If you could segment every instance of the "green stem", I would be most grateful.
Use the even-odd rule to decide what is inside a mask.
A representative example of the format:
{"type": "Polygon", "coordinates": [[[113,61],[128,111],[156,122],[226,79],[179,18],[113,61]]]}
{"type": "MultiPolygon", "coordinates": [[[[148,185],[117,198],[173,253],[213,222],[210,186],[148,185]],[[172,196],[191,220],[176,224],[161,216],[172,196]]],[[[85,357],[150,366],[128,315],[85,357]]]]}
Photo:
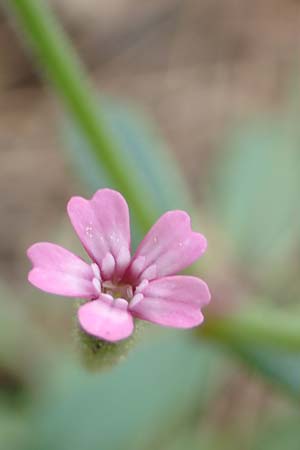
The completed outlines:
{"type": "Polygon", "coordinates": [[[133,168],[128,160],[124,161],[118,148],[106,126],[94,92],[87,79],[86,74],[71,45],[47,4],[41,0],[10,0],[6,2],[7,9],[13,12],[25,35],[29,40],[40,59],[41,66],[47,73],[61,99],[90,145],[95,156],[105,168],[110,175],[115,187],[123,193],[131,208],[135,211],[141,227],[144,231],[148,229],[156,218],[157,214],[153,205],[149,205],[149,198],[140,175],[133,168]]]}
{"type": "Polygon", "coordinates": [[[272,346],[290,351],[300,352],[300,315],[291,315],[283,311],[270,310],[262,309],[230,315],[208,317],[206,322],[197,332],[199,336],[203,336],[219,342],[231,345],[239,344],[244,344],[272,346]]]}

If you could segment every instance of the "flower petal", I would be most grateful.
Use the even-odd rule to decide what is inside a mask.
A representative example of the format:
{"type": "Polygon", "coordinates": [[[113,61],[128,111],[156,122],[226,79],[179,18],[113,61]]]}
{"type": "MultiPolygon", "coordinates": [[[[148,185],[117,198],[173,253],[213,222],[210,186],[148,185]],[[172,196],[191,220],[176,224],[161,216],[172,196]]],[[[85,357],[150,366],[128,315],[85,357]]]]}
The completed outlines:
{"type": "Polygon", "coordinates": [[[171,276],[152,281],[139,291],[143,297],[128,307],[133,315],[141,319],[166,326],[178,328],[190,328],[201,324],[204,319],[200,309],[202,307],[209,303],[210,297],[210,292],[205,282],[198,278],[190,276],[171,276]]]}
{"type": "Polygon", "coordinates": [[[158,278],[174,274],[193,263],[196,260],[205,252],[207,245],[206,238],[202,235],[191,230],[191,221],[189,215],[183,211],[175,211],[170,211],[161,216],[151,229],[140,244],[133,258],[130,266],[126,274],[127,279],[135,284],[144,278],[151,279],[158,278]]]}
{"type": "Polygon", "coordinates": [[[124,302],[128,303],[124,299],[108,300],[106,295],[100,295],[99,299],[85,303],[78,309],[78,319],[81,326],[85,332],[94,336],[111,342],[115,342],[127,338],[132,334],[134,327],[133,318],[124,302]]]}
{"type": "Polygon", "coordinates": [[[28,279],[31,284],[40,289],[47,292],[60,295],[73,297],[92,298],[96,296],[97,292],[92,282],[93,276],[93,271],[91,266],[75,255],[62,247],[51,243],[44,242],[34,244],[28,249],[27,254],[33,265],[33,268],[28,275],[28,279]]]}
{"type": "Polygon", "coordinates": [[[121,277],[129,263],[130,259],[130,254],[129,250],[130,244],[130,236],[129,213],[127,204],[122,195],[115,191],[108,189],[103,189],[97,191],[90,200],[85,199],[81,197],[72,197],[67,206],[68,213],[72,224],[78,236],[90,257],[101,267],[102,260],[108,255],[112,255],[116,262],[116,271],[119,277],[121,277]],[[120,253],[122,257],[120,262],[120,253]]]}

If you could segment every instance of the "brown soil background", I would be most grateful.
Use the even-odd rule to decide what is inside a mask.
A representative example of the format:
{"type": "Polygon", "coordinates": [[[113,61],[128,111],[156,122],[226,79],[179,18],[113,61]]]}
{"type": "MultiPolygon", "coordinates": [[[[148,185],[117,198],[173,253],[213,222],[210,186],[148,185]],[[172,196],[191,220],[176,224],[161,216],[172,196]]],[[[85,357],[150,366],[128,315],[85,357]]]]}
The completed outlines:
{"type": "MultiPolygon", "coordinates": [[[[279,107],[299,58],[300,46],[300,2],[295,0],[234,0],[169,1],[122,0],[106,1],[56,0],[53,4],[91,73],[97,87],[103,91],[137,103],[157,122],[171,149],[176,155],[196,196],[201,200],[201,190],[204,189],[213,157],[220,150],[224,132],[238,119],[246,118],[257,112],[266,111],[279,107]]],[[[2,278],[11,283],[24,284],[25,249],[33,241],[50,239],[54,226],[64,220],[66,200],[75,192],[80,192],[79,183],[62,154],[58,137],[59,106],[35,69],[30,57],[25,54],[21,45],[22,39],[9,25],[3,14],[0,19],[0,197],[0,269],[2,278]]]]}

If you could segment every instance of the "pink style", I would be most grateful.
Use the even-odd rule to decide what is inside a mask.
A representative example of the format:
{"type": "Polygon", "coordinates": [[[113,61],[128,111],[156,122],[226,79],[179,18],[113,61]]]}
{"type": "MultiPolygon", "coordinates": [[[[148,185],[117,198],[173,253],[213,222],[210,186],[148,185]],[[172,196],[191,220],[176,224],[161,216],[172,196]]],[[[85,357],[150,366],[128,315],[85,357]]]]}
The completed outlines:
{"type": "Polygon", "coordinates": [[[72,197],[67,206],[68,214],[72,224],[81,242],[93,263],[89,264],[67,250],[55,244],[43,242],[32,245],[27,252],[33,266],[28,277],[29,282],[43,291],[64,296],[82,298],[88,300],[78,308],[78,318],[80,325],[85,332],[98,338],[113,342],[128,338],[134,331],[134,317],[164,326],[179,328],[190,328],[201,324],[204,320],[200,309],[209,303],[210,295],[207,285],[201,279],[191,276],[174,275],[179,271],[190,265],[205,252],[207,244],[204,236],[192,231],[189,214],[177,210],[164,213],[150,230],[140,244],[132,258],[130,252],[130,232],[129,213],[127,203],[120,193],[109,189],[101,189],[89,200],[79,197],[72,197]]]}

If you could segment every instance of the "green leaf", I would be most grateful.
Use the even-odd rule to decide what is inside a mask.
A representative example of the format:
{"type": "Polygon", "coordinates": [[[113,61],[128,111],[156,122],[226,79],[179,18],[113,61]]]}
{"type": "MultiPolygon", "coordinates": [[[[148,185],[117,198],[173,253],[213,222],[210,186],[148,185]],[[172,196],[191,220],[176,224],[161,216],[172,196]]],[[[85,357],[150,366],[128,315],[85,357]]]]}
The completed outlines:
{"type": "Polygon", "coordinates": [[[260,306],[257,299],[251,298],[252,304],[257,303],[257,305],[242,311],[220,317],[208,317],[203,326],[197,330],[198,336],[212,339],[224,348],[230,351],[258,374],[263,376],[269,381],[274,383],[283,388],[295,397],[300,398],[300,329],[299,310],[288,311],[282,308],[268,308],[260,306]]]}
{"type": "Polygon", "coordinates": [[[30,430],[28,427],[27,418],[22,410],[21,412],[14,409],[5,404],[4,406],[2,403],[2,399],[1,398],[0,413],[0,448],[8,450],[25,450],[28,437],[30,430]]]}
{"type": "Polygon", "coordinates": [[[244,266],[246,262],[253,272],[258,274],[270,269],[273,275],[276,268],[280,271],[284,270],[294,248],[295,239],[299,239],[300,210],[298,206],[298,201],[300,193],[300,164],[299,141],[300,136],[298,130],[291,127],[280,118],[269,119],[258,119],[250,124],[246,124],[232,133],[225,145],[222,161],[218,161],[219,166],[214,195],[211,199],[218,222],[226,238],[230,242],[238,260],[244,266]]]}
{"type": "Polygon", "coordinates": [[[88,444],[89,450],[118,450],[129,449],[141,450],[157,436],[164,433],[187,416],[195,405],[204,404],[210,399],[219,378],[219,361],[213,348],[203,345],[201,350],[195,341],[182,334],[169,333],[161,339],[152,338],[152,342],[143,345],[129,356],[125,363],[104,374],[89,374],[81,371],[73,365],[66,366],[64,371],[58,371],[57,375],[41,394],[39,403],[35,411],[33,421],[36,432],[36,439],[31,448],[53,450],[59,444],[62,450],[82,450],[88,444]]]}
{"type": "Polygon", "coordinates": [[[300,352],[287,351],[269,346],[258,347],[248,344],[231,343],[230,350],[256,373],[261,375],[269,381],[291,394],[294,399],[300,399],[300,352]]]}
{"type": "Polygon", "coordinates": [[[284,417],[278,417],[275,421],[274,419],[267,425],[265,425],[255,433],[254,441],[248,450],[264,450],[268,449],[275,450],[281,450],[285,449],[290,450],[298,450],[299,448],[300,437],[299,420],[299,413],[284,417]]]}
{"type": "MultiPolygon", "coordinates": [[[[191,208],[189,193],[175,159],[167,149],[163,141],[150,122],[138,108],[124,104],[107,97],[101,97],[102,114],[107,128],[113,136],[121,153],[120,163],[122,167],[122,160],[130,160],[134,172],[126,174],[130,178],[136,172],[142,177],[147,196],[144,201],[154,205],[157,212],[157,217],[168,209],[191,208]]],[[[64,131],[65,143],[70,152],[72,162],[75,164],[88,188],[90,194],[100,188],[107,187],[116,188],[114,183],[104,164],[102,165],[95,158],[90,146],[76,125],[69,122],[64,131]]]]}
{"type": "Polygon", "coordinates": [[[41,374],[46,368],[46,362],[50,357],[50,348],[48,339],[43,333],[38,322],[35,322],[28,309],[28,302],[25,307],[23,302],[15,299],[16,294],[0,280],[0,306],[1,310],[0,321],[0,367],[17,378],[20,382],[24,383],[24,388],[36,383],[36,375],[41,376],[41,374]]]}
{"type": "MultiPolygon", "coordinates": [[[[233,251],[237,264],[247,270],[247,275],[260,281],[260,292],[271,290],[274,297],[282,301],[282,294],[285,300],[290,293],[292,271],[291,262],[300,233],[300,210],[298,206],[300,190],[300,155],[299,151],[300,135],[297,127],[280,117],[272,117],[268,119],[260,117],[233,131],[226,142],[222,160],[219,166],[214,194],[210,199],[215,216],[222,231],[233,251]]],[[[300,353],[294,349],[290,351],[270,345],[260,345],[256,342],[245,342],[234,339],[225,344],[240,358],[257,372],[299,398],[300,394],[300,353]]],[[[262,310],[261,315],[265,325],[261,330],[267,330],[271,327],[269,314],[264,315],[262,310]]],[[[298,314],[295,310],[293,325],[296,337],[299,327],[296,322],[298,314]]],[[[278,321],[277,335],[281,333],[281,322],[278,321]]],[[[274,339],[276,342],[276,327],[274,327],[274,339]]],[[[286,330],[289,330],[289,323],[285,322],[286,330]]],[[[253,334],[254,341],[257,337],[253,334]]]]}

